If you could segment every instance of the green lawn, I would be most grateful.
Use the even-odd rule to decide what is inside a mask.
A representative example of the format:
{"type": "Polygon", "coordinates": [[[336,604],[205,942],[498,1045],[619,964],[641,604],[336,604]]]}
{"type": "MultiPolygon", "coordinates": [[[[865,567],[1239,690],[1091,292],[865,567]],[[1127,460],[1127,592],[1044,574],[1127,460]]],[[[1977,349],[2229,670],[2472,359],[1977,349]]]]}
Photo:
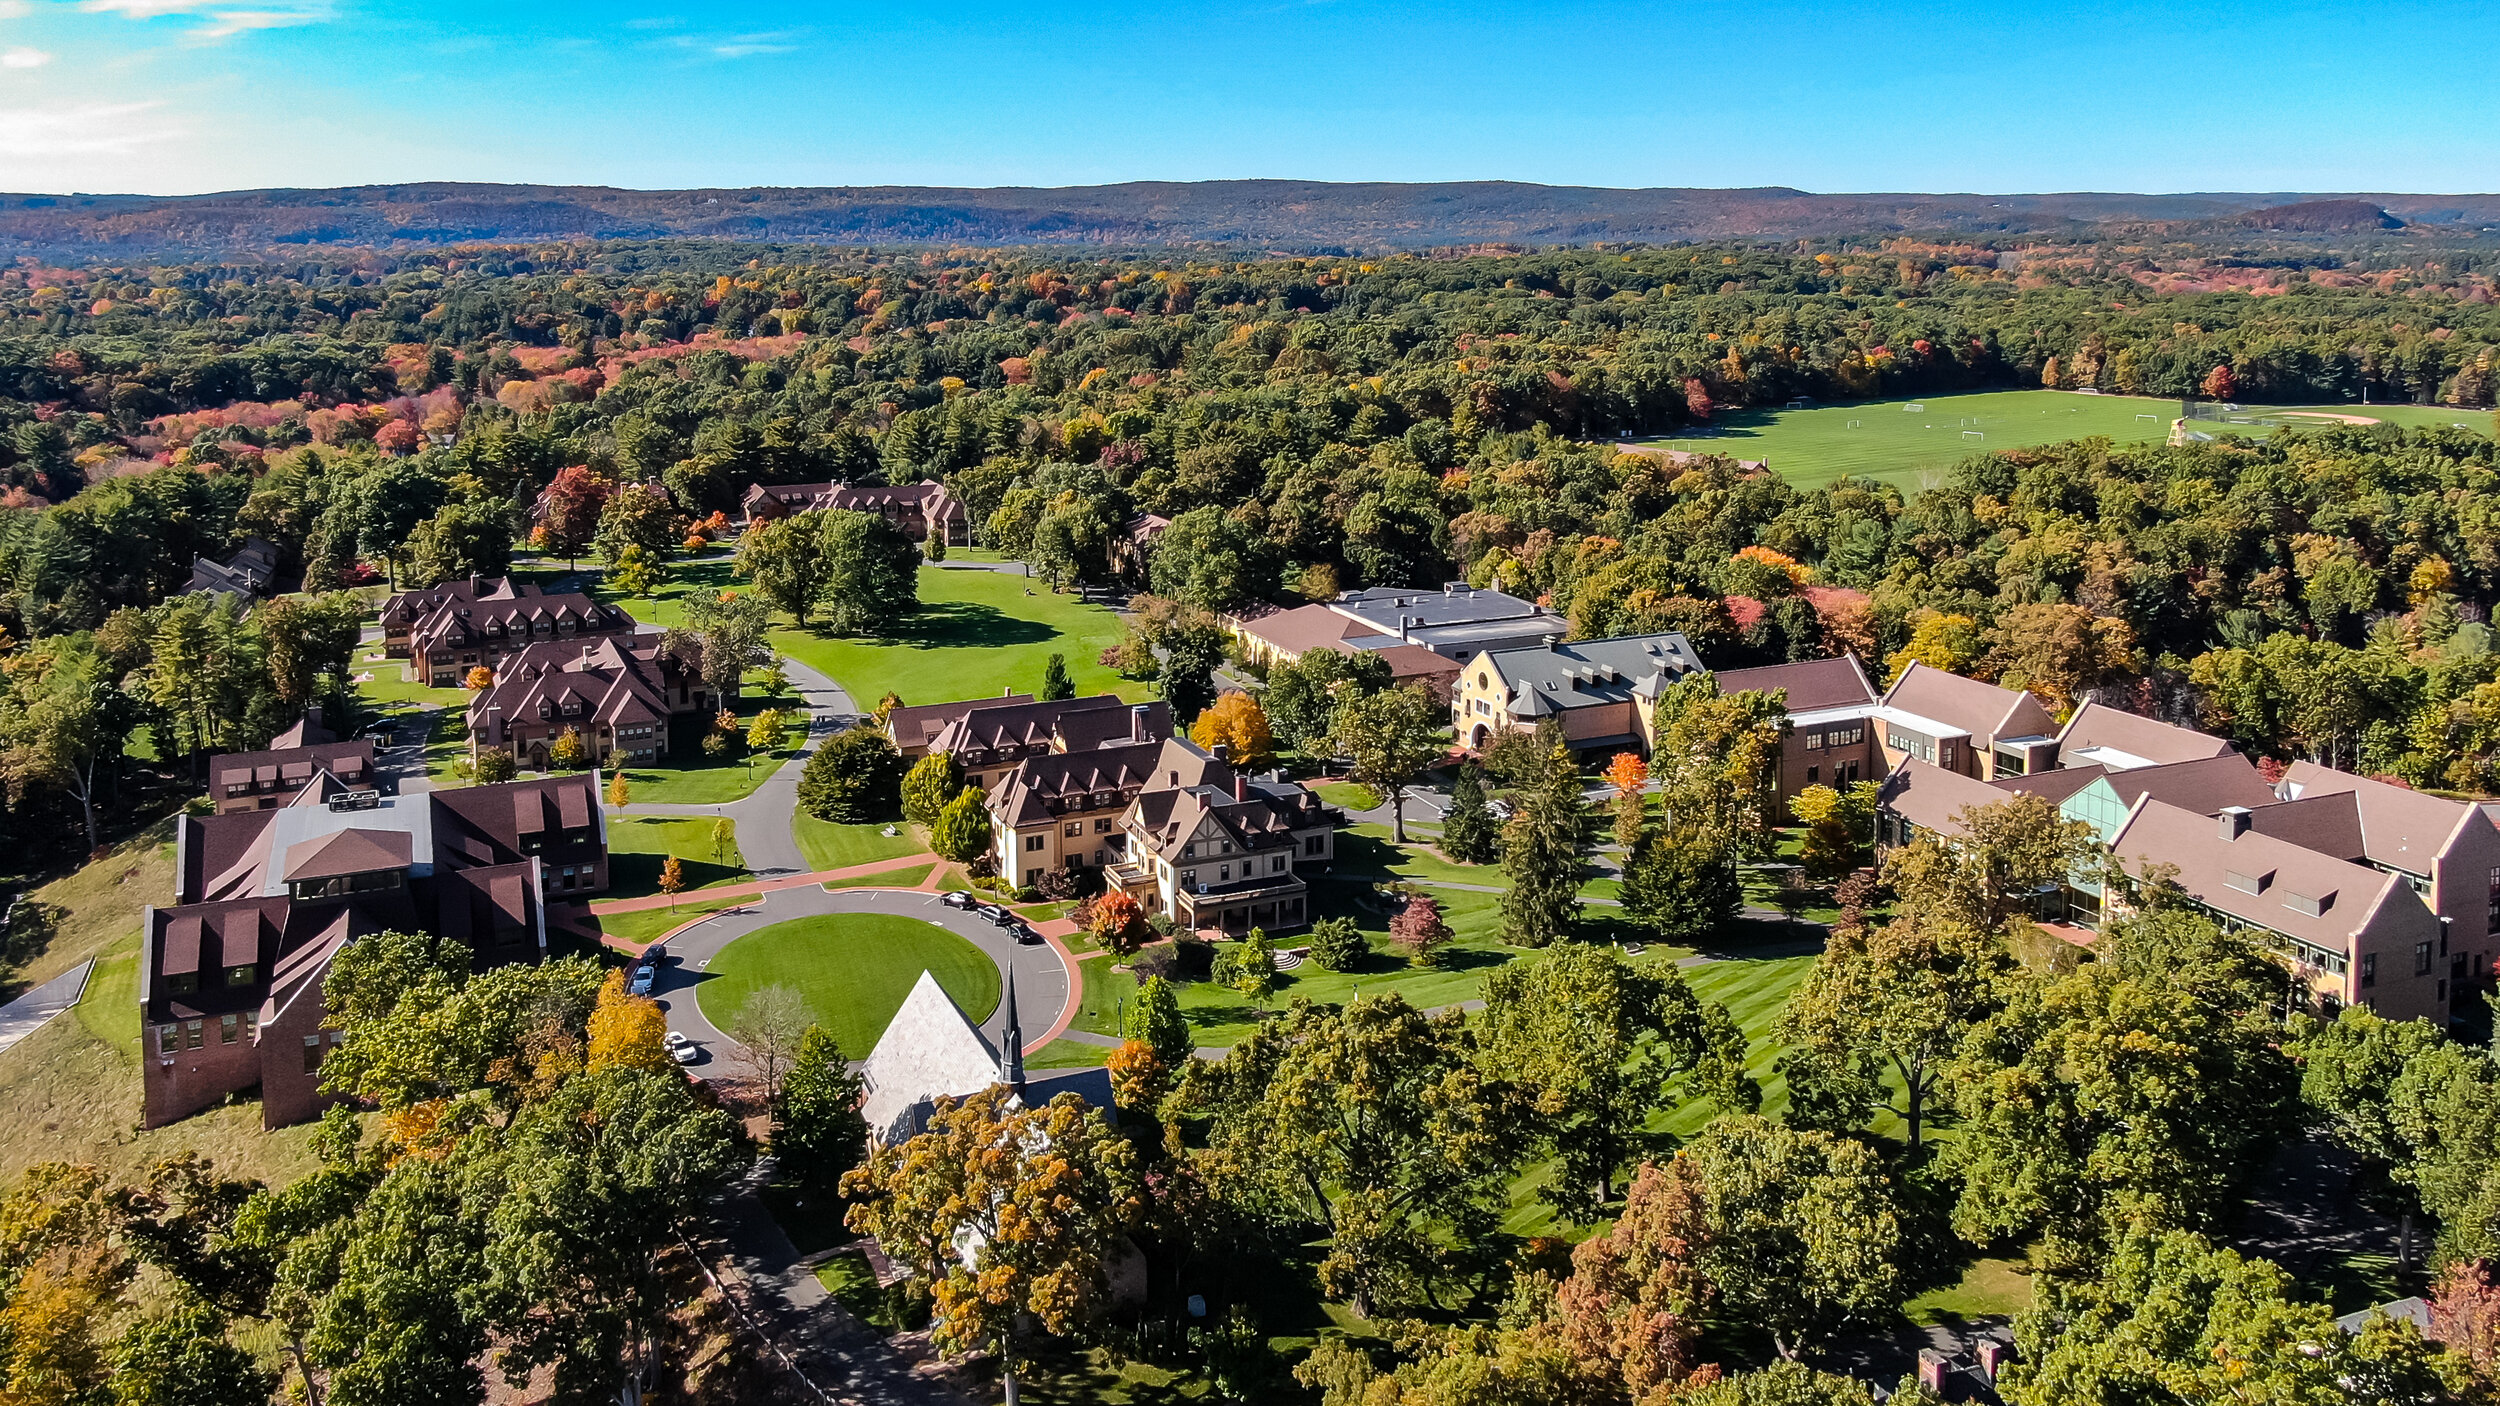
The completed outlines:
{"type": "Polygon", "coordinates": [[[2032,1306],[2032,1293],[2029,1263],[2021,1260],[1990,1257],[1972,1260],[1956,1283],[1928,1291],[1903,1303],[1903,1310],[1913,1323],[1924,1325],[1958,1325],[1976,1318],[2011,1315],[2032,1306]]]}
{"type": "Polygon", "coordinates": [[[926,852],[926,847],[906,822],[892,822],[897,834],[890,837],[883,835],[884,823],[839,824],[823,821],[802,811],[793,814],[794,838],[811,871],[838,869],[885,859],[900,858],[926,852]]]}
{"type": "MultiPolygon", "coordinates": [[[[1682,969],[1688,985],[1700,998],[1724,1005],[1748,1038],[1747,1072],[1764,1090],[1760,1112],[1774,1119],[1786,1110],[1789,1101],[1787,1086],[1774,1068],[1783,1049],[1773,1037],[1773,1026],[1790,995],[1803,980],[1815,961],[1810,955],[1766,960],[1724,960],[1704,963],[1682,969]]],[[[1717,1111],[1706,1102],[1687,1105],[1654,1122],[1652,1126],[1683,1137],[1698,1132],[1717,1111]]]]}
{"type": "MultiPolygon", "coordinates": [[[[626,772],[633,802],[682,804],[719,804],[743,798],[770,777],[792,754],[787,748],[751,755],[714,758],[703,753],[700,743],[712,720],[693,714],[670,718],[670,748],[665,764],[633,767],[626,772]]],[[[750,697],[739,704],[741,739],[761,707],[750,697]]],[[[794,738],[803,734],[795,727],[790,734],[794,738]]]]}
{"type": "Polygon", "coordinates": [[[1382,804],[1381,796],[1370,788],[1358,783],[1340,781],[1315,784],[1308,788],[1325,804],[1351,811],[1368,811],[1382,804]]]}
{"type": "Polygon", "coordinates": [[[891,869],[851,878],[828,881],[821,886],[827,890],[863,887],[917,888],[937,866],[933,863],[891,869]]]}
{"type": "MultiPolygon", "coordinates": [[[[1796,410],[1730,410],[1714,416],[1714,436],[1651,441],[1667,447],[1765,461],[1793,485],[1814,488],[1847,474],[1884,480],[1914,491],[1966,456],[2100,435],[2121,444],[2164,442],[2180,412],[2176,399],[2019,390],[1847,403],[1796,410]]],[[[2441,407],[2348,405],[2299,408],[2363,415],[2410,427],[2463,425],[2486,434],[2493,430],[2489,413],[2441,407]]],[[[2262,437],[2269,426],[2217,424],[2199,427],[2262,437]]],[[[2295,407],[2249,407],[2248,415],[2283,414],[2295,407]]]]}
{"type": "Polygon", "coordinates": [[[891,636],[876,640],[836,638],[818,628],[777,630],[770,638],[775,648],[841,682],[859,708],[866,709],[890,691],[913,704],[992,696],[1004,691],[1038,693],[1049,654],[1062,653],[1080,695],[1113,691],[1141,702],[1150,695],[1145,685],[1124,681],[1098,663],[1100,653],[1118,643],[1123,629],[1111,609],[1083,604],[1075,594],[1053,595],[1046,586],[1016,575],[985,571],[954,571],[924,566],[920,573],[921,611],[893,623],[891,636]]]}
{"type": "Polygon", "coordinates": [[[1028,1070],[1100,1067],[1106,1063],[1114,1050],[1109,1047],[1063,1038],[1026,1057],[1025,1064],[1028,1070]]]}
{"type": "Polygon", "coordinates": [[[689,896],[673,908],[665,907],[593,916],[602,934],[627,942],[646,943],[658,939],[679,925],[697,917],[758,901],[752,895],[744,897],[700,898],[689,896]]]}
{"type": "Polygon", "coordinates": [[[985,1021],[998,1005],[1001,981],[994,961],[971,943],[929,922],[886,914],[836,914],[777,923],[733,942],[711,961],[696,990],[705,1018],[725,1029],[754,990],[783,984],[799,990],[817,1021],[836,1037],[845,1053],[866,1056],[925,969],[973,1021],[985,1021]]]}
{"type": "Polygon", "coordinates": [[[713,819],[694,817],[622,817],[611,814],[608,818],[610,862],[610,898],[636,898],[660,892],[659,877],[667,856],[679,857],[686,891],[745,881],[749,877],[733,840],[725,854],[716,854],[712,837],[713,819]]]}
{"type": "Polygon", "coordinates": [[[705,589],[716,591],[745,588],[733,575],[728,560],[706,562],[669,564],[669,579],[649,597],[629,597],[606,588],[603,577],[591,593],[601,601],[620,606],[638,622],[671,629],[685,623],[681,600],[690,590],[705,589]]]}

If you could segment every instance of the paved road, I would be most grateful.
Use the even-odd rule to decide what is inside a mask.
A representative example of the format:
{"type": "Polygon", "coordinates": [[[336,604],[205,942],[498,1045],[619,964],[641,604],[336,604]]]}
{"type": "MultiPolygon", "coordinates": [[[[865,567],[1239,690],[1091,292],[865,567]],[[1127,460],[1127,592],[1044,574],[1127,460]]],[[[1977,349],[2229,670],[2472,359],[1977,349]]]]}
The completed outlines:
{"type": "MultiPolygon", "coordinates": [[[[991,923],[942,905],[938,894],[874,889],[827,890],[812,885],[769,892],[758,902],[724,911],[669,939],[668,956],[653,991],[667,1015],[670,1029],[681,1031],[703,1048],[708,1059],[693,1068],[704,1075],[744,1070],[744,1050],[707,1020],[695,996],[710,961],[734,940],[765,927],[798,918],[839,913],[883,913],[928,921],[972,942],[998,964],[1003,975],[1014,973],[1020,1021],[1030,1054],[1055,1023],[1069,996],[1069,974],[1049,944],[1020,945],[991,923]]],[[[995,1046],[1004,1027],[1004,1003],[981,1027],[995,1046]]],[[[864,1058],[868,1050],[851,1050],[853,1059],[864,1058]]]]}
{"type": "Polygon", "coordinates": [[[793,825],[797,788],[805,757],[855,713],[849,695],[832,679],[792,658],[783,658],[783,668],[809,714],[808,733],[799,750],[747,797],[719,805],[636,803],[624,808],[627,815],[725,815],[737,821],[739,848],[751,872],[761,877],[808,872],[809,868],[795,841],[793,825]]]}
{"type": "Polygon", "coordinates": [[[0,1009],[0,1052],[6,1051],[56,1017],[76,1005],[82,994],[93,964],[90,960],[35,987],[0,1009]]]}

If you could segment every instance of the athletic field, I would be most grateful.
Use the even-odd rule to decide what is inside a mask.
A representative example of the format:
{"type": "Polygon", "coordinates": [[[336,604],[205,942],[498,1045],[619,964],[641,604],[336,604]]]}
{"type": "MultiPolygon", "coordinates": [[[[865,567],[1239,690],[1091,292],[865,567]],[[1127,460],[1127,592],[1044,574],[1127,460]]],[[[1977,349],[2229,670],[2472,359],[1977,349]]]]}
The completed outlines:
{"type": "MultiPolygon", "coordinates": [[[[1960,394],[1782,410],[1722,411],[1711,435],[1644,441],[1658,446],[1764,461],[1801,488],[1819,486],[1845,474],[1889,481],[1911,492],[1939,481],[1949,466],[1973,454],[2101,435],[2121,444],[2164,441],[2180,411],[2178,400],[2035,390],[1960,394]]],[[[2491,413],[2422,406],[2355,406],[2299,408],[2327,414],[2366,415],[2417,428],[2457,423],[2490,434],[2491,413]]],[[[2263,436],[2269,427],[2196,422],[2194,430],[2263,436]]],[[[2292,407],[2249,407],[2248,415],[2284,416],[2292,407]]]]}

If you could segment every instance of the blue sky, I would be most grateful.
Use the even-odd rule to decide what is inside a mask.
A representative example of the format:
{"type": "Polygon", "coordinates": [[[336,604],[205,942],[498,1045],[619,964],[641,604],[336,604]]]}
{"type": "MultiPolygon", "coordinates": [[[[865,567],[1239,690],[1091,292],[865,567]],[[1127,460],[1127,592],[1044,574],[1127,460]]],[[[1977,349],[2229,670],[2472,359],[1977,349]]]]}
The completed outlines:
{"type": "Polygon", "coordinates": [[[2000,3],[1420,4],[1375,0],[1199,5],[1065,1],[703,6],[308,0],[0,0],[0,190],[159,192],[439,179],[626,185],[1029,184],[1267,176],[1352,180],[1508,179],[1598,185],[1786,185],[1815,190],[2494,190],[2500,183],[2500,135],[2489,113],[2500,4],[2206,0],[2000,3]]]}

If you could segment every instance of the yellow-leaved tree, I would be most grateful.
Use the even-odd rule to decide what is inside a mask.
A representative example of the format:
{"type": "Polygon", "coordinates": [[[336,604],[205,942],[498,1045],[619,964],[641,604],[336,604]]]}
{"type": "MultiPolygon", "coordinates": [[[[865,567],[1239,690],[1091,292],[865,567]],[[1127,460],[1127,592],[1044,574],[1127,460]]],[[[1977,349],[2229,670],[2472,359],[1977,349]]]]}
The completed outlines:
{"type": "Polygon", "coordinates": [[[658,1072],[672,1067],[664,1043],[667,1031],[666,1020],[655,1000],[627,994],[622,970],[611,973],[601,988],[588,1024],[589,1037],[588,1068],[594,1070],[615,1065],[658,1072]]]}

